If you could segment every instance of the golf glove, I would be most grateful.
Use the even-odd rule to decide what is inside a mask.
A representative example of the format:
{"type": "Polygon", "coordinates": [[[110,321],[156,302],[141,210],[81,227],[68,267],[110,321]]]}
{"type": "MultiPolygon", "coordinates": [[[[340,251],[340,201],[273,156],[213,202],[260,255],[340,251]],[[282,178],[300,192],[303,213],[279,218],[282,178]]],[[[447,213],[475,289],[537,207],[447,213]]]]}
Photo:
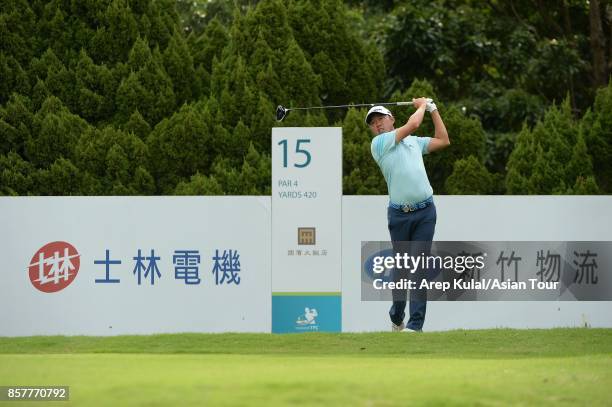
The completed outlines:
{"type": "Polygon", "coordinates": [[[431,113],[437,110],[437,107],[433,100],[429,98],[427,99],[426,110],[430,113],[431,113]]]}

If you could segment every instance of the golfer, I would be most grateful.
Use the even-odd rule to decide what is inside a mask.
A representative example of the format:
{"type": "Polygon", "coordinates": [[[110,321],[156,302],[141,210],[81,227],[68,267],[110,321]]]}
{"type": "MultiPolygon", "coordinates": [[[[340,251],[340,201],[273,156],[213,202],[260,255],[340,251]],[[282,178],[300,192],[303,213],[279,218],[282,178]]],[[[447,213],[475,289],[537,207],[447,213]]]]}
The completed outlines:
{"type": "MultiPolygon", "coordinates": [[[[428,179],[422,156],[449,146],[450,142],[446,128],[434,102],[426,98],[412,99],[416,111],[403,126],[395,129],[395,120],[391,112],[383,106],[374,106],[367,113],[365,121],[375,136],[371,143],[371,152],[386,181],[389,195],[388,218],[388,227],[395,252],[409,251],[411,255],[429,254],[436,224],[436,210],[433,199],[433,190],[428,179]],[[435,137],[420,137],[412,135],[422,123],[426,111],[430,112],[435,128],[435,137]]],[[[402,331],[405,327],[411,332],[422,332],[426,311],[426,290],[410,290],[409,320],[404,324],[407,295],[407,290],[393,290],[393,303],[389,312],[393,331],[402,331]]],[[[424,270],[411,271],[394,269],[393,277],[396,282],[410,273],[408,277],[420,284],[420,279],[424,277],[424,270]]]]}

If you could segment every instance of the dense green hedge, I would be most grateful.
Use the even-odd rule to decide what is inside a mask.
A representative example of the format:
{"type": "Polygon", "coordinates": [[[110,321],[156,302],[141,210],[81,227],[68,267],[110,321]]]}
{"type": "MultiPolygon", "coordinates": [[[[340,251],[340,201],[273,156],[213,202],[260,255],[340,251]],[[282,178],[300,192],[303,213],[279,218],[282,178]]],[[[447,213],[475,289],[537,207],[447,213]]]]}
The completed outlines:
{"type": "MultiPolygon", "coordinates": [[[[588,6],[576,1],[564,2],[573,19],[572,32],[554,35],[537,12],[525,20],[497,2],[447,1],[389,1],[385,2],[320,0],[207,1],[83,0],[2,0],[0,74],[0,195],[35,195],[270,194],[270,137],[276,105],[299,106],[404,100],[425,95],[435,98],[451,137],[451,148],[425,158],[435,193],[466,194],[592,194],[612,192],[612,87],[599,87],[589,82],[588,6]]],[[[342,126],[343,134],[344,194],[386,194],[385,182],[370,155],[371,135],[363,123],[364,111],[352,110],[289,114],[281,126],[342,126]]],[[[397,120],[404,121],[412,111],[404,108],[395,110],[397,120]]],[[[427,118],[419,133],[431,136],[432,124],[427,118]]]]}

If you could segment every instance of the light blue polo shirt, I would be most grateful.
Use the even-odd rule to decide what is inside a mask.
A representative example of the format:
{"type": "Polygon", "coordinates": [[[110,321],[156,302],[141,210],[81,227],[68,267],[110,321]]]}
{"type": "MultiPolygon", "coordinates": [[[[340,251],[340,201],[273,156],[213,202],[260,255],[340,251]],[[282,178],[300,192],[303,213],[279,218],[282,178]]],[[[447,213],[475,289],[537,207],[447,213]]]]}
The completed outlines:
{"type": "Polygon", "coordinates": [[[374,159],[380,167],[387,184],[390,201],[395,204],[416,204],[432,196],[433,190],[428,179],[422,156],[428,153],[427,148],[432,137],[407,136],[399,143],[395,144],[396,130],[380,134],[372,139],[371,152],[374,159]]]}

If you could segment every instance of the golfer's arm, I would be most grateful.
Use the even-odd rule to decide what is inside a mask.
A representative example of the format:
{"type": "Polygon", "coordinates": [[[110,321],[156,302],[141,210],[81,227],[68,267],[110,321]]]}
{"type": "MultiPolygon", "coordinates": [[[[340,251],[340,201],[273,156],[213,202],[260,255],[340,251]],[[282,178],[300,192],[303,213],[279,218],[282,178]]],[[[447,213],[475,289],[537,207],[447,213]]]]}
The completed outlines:
{"type": "Polygon", "coordinates": [[[432,111],[431,116],[434,124],[435,132],[434,138],[431,139],[429,143],[427,148],[430,153],[434,151],[439,150],[445,148],[450,145],[448,133],[441,117],[437,110],[433,112],[432,111]]]}
{"type": "Polygon", "coordinates": [[[411,115],[406,124],[397,129],[396,132],[395,142],[398,143],[403,139],[411,134],[418,129],[421,124],[423,120],[426,109],[426,105],[422,104],[416,111],[416,112],[411,115]]]}

